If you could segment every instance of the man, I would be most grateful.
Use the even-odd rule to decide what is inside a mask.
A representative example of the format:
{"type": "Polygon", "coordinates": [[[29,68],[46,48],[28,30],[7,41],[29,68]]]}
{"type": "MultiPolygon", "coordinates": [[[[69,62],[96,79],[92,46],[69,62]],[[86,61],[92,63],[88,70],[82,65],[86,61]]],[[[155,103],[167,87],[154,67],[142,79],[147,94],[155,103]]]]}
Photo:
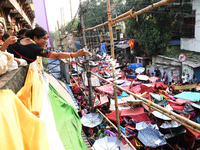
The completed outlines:
{"type": "Polygon", "coordinates": [[[103,126],[99,129],[101,130],[98,130],[97,135],[98,139],[102,138],[106,136],[105,126],[103,126]]]}
{"type": "Polygon", "coordinates": [[[194,74],[193,77],[191,80],[192,84],[194,84],[198,81],[196,77],[195,76],[194,74]]]}
{"type": "Polygon", "coordinates": [[[185,84],[187,81],[187,77],[183,71],[183,74],[181,78],[182,78],[182,85],[186,85],[185,84]]]}
{"type": "Polygon", "coordinates": [[[161,73],[160,72],[159,68],[158,67],[153,71],[155,72],[155,76],[158,77],[159,77],[161,73]]]}

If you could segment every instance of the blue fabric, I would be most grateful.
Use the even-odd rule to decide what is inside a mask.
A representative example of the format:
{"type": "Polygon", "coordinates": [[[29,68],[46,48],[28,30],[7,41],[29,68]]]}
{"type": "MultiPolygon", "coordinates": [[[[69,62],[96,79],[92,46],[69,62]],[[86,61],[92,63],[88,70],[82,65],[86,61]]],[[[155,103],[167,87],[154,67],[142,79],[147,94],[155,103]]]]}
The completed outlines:
{"type": "Polygon", "coordinates": [[[200,93],[194,92],[183,92],[179,94],[178,94],[173,97],[178,98],[191,101],[194,102],[199,102],[200,100],[200,93]]]}
{"type": "Polygon", "coordinates": [[[121,96],[124,97],[126,97],[130,95],[125,92],[122,92],[121,96]]]}
{"type": "Polygon", "coordinates": [[[135,79],[136,77],[136,75],[127,75],[127,78],[130,78],[135,79]]]}
{"type": "Polygon", "coordinates": [[[128,69],[135,69],[141,67],[143,67],[141,63],[132,63],[128,65],[128,69]]]}
{"type": "Polygon", "coordinates": [[[106,54],[106,44],[101,44],[100,51],[101,49],[101,53],[102,55],[106,54]]]}
{"type": "Polygon", "coordinates": [[[76,41],[75,44],[76,51],[80,50],[81,48],[81,42],[80,41],[76,41]]]}
{"type": "Polygon", "coordinates": [[[166,144],[165,136],[159,132],[157,125],[156,126],[151,124],[151,122],[147,127],[142,129],[138,131],[138,139],[146,146],[154,148],[161,146],[166,144]]]}

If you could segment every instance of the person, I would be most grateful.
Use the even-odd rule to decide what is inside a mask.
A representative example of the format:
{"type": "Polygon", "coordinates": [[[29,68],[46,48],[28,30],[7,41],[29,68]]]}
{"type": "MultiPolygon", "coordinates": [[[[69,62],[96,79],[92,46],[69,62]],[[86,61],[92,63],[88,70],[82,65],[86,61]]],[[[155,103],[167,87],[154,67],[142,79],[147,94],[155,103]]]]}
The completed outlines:
{"type": "Polygon", "coordinates": [[[185,84],[187,81],[187,77],[183,71],[183,74],[181,78],[182,80],[182,85],[186,85],[185,84]]]}
{"type": "Polygon", "coordinates": [[[48,57],[46,58],[56,59],[69,58],[78,57],[84,55],[90,55],[91,57],[91,53],[83,49],[80,50],[75,53],[70,53],[62,52],[56,53],[52,51],[46,49],[46,45],[48,38],[47,32],[41,27],[37,27],[33,29],[28,31],[25,38],[19,38],[16,43],[12,44],[14,45],[9,46],[8,42],[7,44],[6,47],[1,48],[2,51],[5,51],[7,47],[7,51],[13,54],[14,54],[14,56],[18,58],[22,58],[26,60],[28,64],[29,63],[33,62],[36,60],[37,56],[48,57]]]}
{"type": "Polygon", "coordinates": [[[3,41],[3,37],[5,33],[5,28],[4,23],[0,21],[0,49],[1,51],[5,51],[5,49],[9,46],[7,45],[14,44],[17,40],[18,39],[14,36],[12,36],[8,37],[5,41],[3,41]]]}
{"type": "Polygon", "coordinates": [[[15,31],[12,33],[14,34],[12,35],[17,37],[18,36],[18,32],[16,31],[15,31]]]}
{"type": "Polygon", "coordinates": [[[195,76],[194,74],[193,77],[191,80],[192,84],[194,84],[198,81],[196,77],[195,76]]]}
{"type": "Polygon", "coordinates": [[[29,29],[25,28],[24,28],[20,30],[18,34],[18,38],[22,38],[25,37],[27,31],[29,31],[29,29]]]}
{"type": "Polygon", "coordinates": [[[98,130],[97,135],[98,139],[102,138],[106,136],[105,126],[103,126],[98,130]]]}
{"type": "Polygon", "coordinates": [[[150,76],[150,72],[148,68],[147,72],[147,76],[150,76]]]}
{"type": "Polygon", "coordinates": [[[4,41],[10,37],[10,34],[7,32],[5,32],[2,38],[2,41],[6,42],[4,41]]]}
{"type": "Polygon", "coordinates": [[[154,70],[156,77],[159,77],[161,73],[160,72],[159,68],[158,67],[154,70]]]}
{"type": "Polygon", "coordinates": [[[107,121],[105,120],[100,124],[100,128],[104,126],[105,128],[108,127],[107,121]]]}
{"type": "Polygon", "coordinates": [[[164,80],[168,77],[166,71],[164,71],[162,77],[164,80]]]}
{"type": "Polygon", "coordinates": [[[12,37],[14,30],[15,29],[9,28],[8,28],[7,31],[12,37]]]}

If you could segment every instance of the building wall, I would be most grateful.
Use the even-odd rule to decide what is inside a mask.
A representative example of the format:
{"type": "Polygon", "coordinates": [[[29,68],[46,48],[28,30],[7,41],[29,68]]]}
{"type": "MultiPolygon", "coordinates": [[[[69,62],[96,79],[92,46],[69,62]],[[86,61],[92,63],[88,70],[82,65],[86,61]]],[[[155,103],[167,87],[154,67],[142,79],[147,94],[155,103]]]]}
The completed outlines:
{"type": "Polygon", "coordinates": [[[195,38],[181,38],[181,49],[183,49],[191,51],[200,52],[200,4],[199,0],[193,0],[193,10],[196,10],[195,25],[195,38]]]}
{"type": "Polygon", "coordinates": [[[46,30],[49,36],[48,43],[48,47],[52,46],[51,45],[51,43],[49,31],[48,21],[46,11],[45,1],[43,0],[33,0],[34,7],[35,11],[35,15],[37,24],[42,27],[46,30]]]}

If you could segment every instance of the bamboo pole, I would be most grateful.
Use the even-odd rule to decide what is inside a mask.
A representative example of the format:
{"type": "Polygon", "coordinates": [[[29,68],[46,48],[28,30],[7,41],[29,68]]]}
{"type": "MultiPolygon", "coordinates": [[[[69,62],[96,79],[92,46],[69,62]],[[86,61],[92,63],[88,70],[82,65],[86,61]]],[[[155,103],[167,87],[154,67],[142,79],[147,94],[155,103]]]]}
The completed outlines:
{"type": "MultiPolygon", "coordinates": [[[[113,62],[112,66],[113,78],[114,82],[113,80],[114,84],[113,86],[114,90],[115,103],[116,117],[117,121],[118,133],[118,138],[120,138],[121,131],[120,130],[120,124],[119,117],[118,106],[117,93],[116,88],[116,84],[115,80],[116,82],[115,71],[115,66],[113,65],[115,65],[113,62]]],[[[114,62],[115,57],[114,52],[114,44],[113,39],[112,24],[112,20],[110,8],[110,0],[107,0],[107,7],[108,19],[109,25],[108,23],[109,29],[110,38],[111,50],[111,55],[114,62]]]]}
{"type": "Polygon", "coordinates": [[[58,46],[58,40],[56,27],[55,28],[55,32],[56,42],[57,48],[58,46]]]}
{"type": "MultiPolygon", "coordinates": [[[[116,130],[118,131],[118,128],[105,116],[98,108],[97,111],[111,124],[115,129],[116,130]]],[[[129,145],[132,149],[137,150],[135,148],[126,137],[122,132],[121,135],[124,139],[129,145]]]]}
{"type": "MultiPolygon", "coordinates": [[[[187,127],[196,132],[200,134],[200,125],[194,122],[179,115],[158,105],[154,103],[153,102],[139,96],[125,89],[121,88],[121,87],[116,85],[116,87],[123,91],[124,91],[129,94],[141,100],[146,104],[153,108],[154,109],[167,116],[174,120],[176,119],[176,121],[183,125],[187,126],[187,127]]],[[[92,74],[105,81],[109,83],[110,84],[112,84],[115,85],[111,82],[110,82],[96,74],[92,72],[91,72],[92,74]]]]}
{"type": "MultiPolygon", "coordinates": [[[[159,2],[158,2],[146,7],[143,9],[136,12],[134,12],[134,9],[132,9],[125,13],[113,19],[113,24],[115,24],[119,22],[123,21],[132,17],[136,17],[138,15],[150,10],[163,5],[170,3],[175,0],[163,0],[159,2]]],[[[85,28],[85,32],[90,30],[94,30],[95,29],[103,26],[108,25],[108,21],[102,24],[97,25],[93,27],[86,29],[85,28]]]]}
{"type": "Polygon", "coordinates": [[[68,52],[68,47],[67,36],[65,30],[66,24],[64,17],[64,13],[63,11],[63,15],[64,25],[64,35],[66,35],[65,37],[66,41],[65,44],[66,52],[68,52]]]}
{"type": "MultiPolygon", "coordinates": [[[[74,32],[74,28],[72,24],[72,31],[73,35],[72,33],[73,39],[73,43],[74,47],[73,51],[74,53],[76,49],[75,46],[74,32]]],[[[75,58],[76,62],[76,67],[78,79],[78,83],[80,87],[80,80],[78,67],[77,62],[77,61],[75,58]]],[[[72,15],[72,11],[71,0],[69,0],[70,4],[71,20],[73,19],[72,15]]]]}
{"type": "MultiPolygon", "coordinates": [[[[57,21],[58,31],[60,43],[60,47],[62,45],[60,32],[59,31],[59,21],[57,21]]],[[[59,51],[60,53],[60,49],[59,47],[59,51]]]]}

